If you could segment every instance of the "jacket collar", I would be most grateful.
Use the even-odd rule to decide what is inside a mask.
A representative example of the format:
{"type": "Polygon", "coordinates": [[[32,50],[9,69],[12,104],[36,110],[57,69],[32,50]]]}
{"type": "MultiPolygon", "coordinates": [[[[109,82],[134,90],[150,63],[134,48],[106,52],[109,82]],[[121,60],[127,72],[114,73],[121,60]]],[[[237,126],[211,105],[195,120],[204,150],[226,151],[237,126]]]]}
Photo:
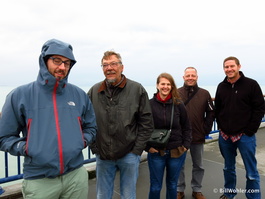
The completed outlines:
{"type": "MultiPolygon", "coordinates": [[[[98,90],[98,92],[99,92],[103,91],[107,89],[106,80],[105,78],[104,82],[103,80],[98,90]]],[[[123,80],[117,87],[122,88],[124,88],[127,82],[127,77],[126,79],[125,75],[122,74],[123,80]]]]}
{"type": "MultiPolygon", "coordinates": [[[[57,80],[56,79],[53,75],[51,75],[47,68],[46,64],[42,56],[40,56],[39,59],[39,67],[40,65],[39,73],[37,78],[37,82],[41,85],[45,87],[44,88],[49,90],[53,90],[55,85],[56,85],[57,80]]],[[[58,81],[58,86],[56,90],[57,93],[59,93],[63,92],[63,88],[65,88],[67,84],[68,80],[68,76],[70,71],[70,69],[67,75],[64,79],[58,81]]]]}
{"type": "MultiPolygon", "coordinates": [[[[241,81],[244,77],[245,79],[245,77],[242,71],[239,71],[240,77],[237,81],[232,84],[234,84],[241,81]]],[[[225,77],[223,82],[226,83],[231,84],[228,80],[227,76],[225,77]]]]}
{"type": "Polygon", "coordinates": [[[185,84],[182,86],[186,89],[184,90],[191,91],[193,92],[193,91],[198,89],[199,88],[197,84],[197,83],[193,86],[189,86],[185,84]]]}
{"type": "Polygon", "coordinates": [[[172,97],[166,101],[164,102],[160,101],[157,97],[156,95],[158,94],[156,93],[153,94],[153,99],[158,102],[162,104],[172,104],[173,102],[172,97]]]}

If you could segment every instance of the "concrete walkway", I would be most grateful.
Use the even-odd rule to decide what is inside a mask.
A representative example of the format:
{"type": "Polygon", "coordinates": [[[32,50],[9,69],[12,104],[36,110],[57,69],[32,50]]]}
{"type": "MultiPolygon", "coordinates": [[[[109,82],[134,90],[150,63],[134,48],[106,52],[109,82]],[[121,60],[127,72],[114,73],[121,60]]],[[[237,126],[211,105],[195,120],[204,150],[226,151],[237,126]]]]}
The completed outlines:
{"type": "MultiPolygon", "coordinates": [[[[205,144],[204,160],[205,174],[203,182],[203,193],[207,199],[217,199],[223,194],[221,193],[223,186],[224,182],[223,175],[223,159],[219,150],[218,143],[215,138],[212,142],[206,141],[209,143],[205,144]]],[[[265,197],[265,160],[264,156],[265,148],[264,144],[265,136],[265,128],[260,128],[257,134],[257,150],[258,168],[260,173],[261,181],[261,190],[263,198],[265,197]]],[[[149,173],[147,161],[141,163],[139,171],[139,176],[137,186],[137,199],[147,199],[149,190],[149,173]]],[[[240,153],[238,153],[237,162],[237,188],[243,190],[244,190],[246,181],[245,176],[245,170],[241,158],[240,153]]],[[[190,187],[191,171],[191,159],[188,153],[186,161],[186,181],[187,185],[185,193],[185,199],[192,199],[192,191],[190,187]]],[[[96,179],[89,180],[89,198],[95,199],[96,197],[95,188],[96,190],[96,179]]],[[[117,174],[115,184],[115,188],[114,192],[113,199],[120,199],[119,190],[119,174],[117,174]]],[[[238,193],[236,199],[246,199],[245,195],[242,193],[238,193]]],[[[164,185],[161,194],[161,199],[165,198],[165,187],[164,185]]]]}
{"type": "MultiPolygon", "coordinates": [[[[224,182],[223,177],[223,159],[219,151],[218,143],[215,136],[213,140],[208,140],[205,145],[204,160],[205,174],[203,182],[203,193],[207,199],[217,199],[220,197],[224,182]]],[[[260,173],[262,198],[265,198],[265,160],[264,156],[265,148],[264,144],[265,136],[265,128],[260,128],[256,135],[257,137],[257,150],[258,168],[260,173]]],[[[149,174],[148,165],[146,159],[146,154],[142,156],[143,160],[139,169],[139,176],[137,186],[137,199],[147,199],[149,190],[149,174]]],[[[240,157],[240,153],[238,153],[237,162],[237,188],[243,191],[245,187],[245,173],[244,166],[240,157]]],[[[191,171],[191,159],[188,153],[186,161],[186,181],[187,185],[185,193],[185,199],[192,199],[192,191],[190,187],[191,171]]],[[[96,178],[94,178],[89,180],[89,199],[96,199],[96,178]]],[[[113,199],[120,199],[119,190],[119,173],[117,173],[115,184],[113,199]]],[[[22,199],[21,195],[16,197],[10,195],[12,191],[5,188],[7,192],[0,196],[0,199],[5,198],[18,198],[22,199]]],[[[243,193],[239,193],[236,198],[239,199],[245,199],[246,197],[243,193]]],[[[161,199],[165,198],[165,186],[164,186],[161,193],[161,199]]],[[[19,184],[18,188],[22,186],[19,184]]]]}

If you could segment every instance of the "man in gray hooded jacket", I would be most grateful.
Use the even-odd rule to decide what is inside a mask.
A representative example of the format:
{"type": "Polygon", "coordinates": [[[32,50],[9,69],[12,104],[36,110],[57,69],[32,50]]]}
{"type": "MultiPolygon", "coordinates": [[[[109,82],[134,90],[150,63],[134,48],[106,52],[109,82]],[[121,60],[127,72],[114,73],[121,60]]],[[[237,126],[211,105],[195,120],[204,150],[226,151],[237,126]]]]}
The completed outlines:
{"type": "Polygon", "coordinates": [[[22,189],[24,198],[47,198],[51,199],[64,198],[70,198],[87,199],[88,195],[88,175],[86,170],[83,166],[83,157],[82,150],[89,144],[95,140],[96,130],[96,123],[94,111],[90,100],[85,92],[81,89],[67,82],[69,73],[76,61],[73,54],[71,45],[58,40],[53,39],[46,42],[43,46],[39,60],[40,70],[36,81],[19,87],[9,93],[4,104],[0,121],[0,150],[8,152],[13,155],[24,156],[24,178],[22,189]]]}

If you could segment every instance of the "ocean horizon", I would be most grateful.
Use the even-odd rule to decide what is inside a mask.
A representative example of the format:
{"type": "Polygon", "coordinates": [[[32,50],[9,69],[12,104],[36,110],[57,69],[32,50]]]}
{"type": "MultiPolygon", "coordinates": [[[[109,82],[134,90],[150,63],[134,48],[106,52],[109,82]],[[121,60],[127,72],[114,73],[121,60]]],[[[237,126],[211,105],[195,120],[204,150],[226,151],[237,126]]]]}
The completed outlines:
{"type": "MultiPolygon", "coordinates": [[[[3,106],[7,95],[14,89],[19,86],[0,86],[0,113],[1,111],[3,106]]],[[[203,86],[199,85],[199,87],[203,88],[209,91],[209,92],[212,98],[213,96],[214,98],[217,86],[218,85],[211,85],[203,86]]],[[[152,98],[154,93],[156,92],[156,86],[147,86],[143,85],[146,90],[148,94],[149,98],[152,98]]],[[[90,86],[78,86],[86,92],[92,87],[90,86]]],[[[265,85],[260,85],[260,86],[262,90],[264,96],[265,94],[265,85]]],[[[179,86],[178,87],[178,88],[182,86],[183,85],[179,86]]]]}

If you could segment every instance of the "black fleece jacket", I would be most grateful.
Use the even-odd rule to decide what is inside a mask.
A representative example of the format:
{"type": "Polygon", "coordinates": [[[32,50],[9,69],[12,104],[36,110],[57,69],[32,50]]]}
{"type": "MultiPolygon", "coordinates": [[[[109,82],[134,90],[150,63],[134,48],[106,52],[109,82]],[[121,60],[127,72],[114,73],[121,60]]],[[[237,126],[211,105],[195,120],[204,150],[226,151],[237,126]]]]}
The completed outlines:
{"type": "Polygon", "coordinates": [[[251,136],[256,133],[261,121],[265,111],[264,98],[261,89],[259,85],[255,80],[245,77],[243,73],[240,71],[240,77],[233,85],[227,81],[227,77],[218,85],[215,98],[216,117],[218,126],[218,128],[228,135],[236,135],[242,133],[251,136]]]}

